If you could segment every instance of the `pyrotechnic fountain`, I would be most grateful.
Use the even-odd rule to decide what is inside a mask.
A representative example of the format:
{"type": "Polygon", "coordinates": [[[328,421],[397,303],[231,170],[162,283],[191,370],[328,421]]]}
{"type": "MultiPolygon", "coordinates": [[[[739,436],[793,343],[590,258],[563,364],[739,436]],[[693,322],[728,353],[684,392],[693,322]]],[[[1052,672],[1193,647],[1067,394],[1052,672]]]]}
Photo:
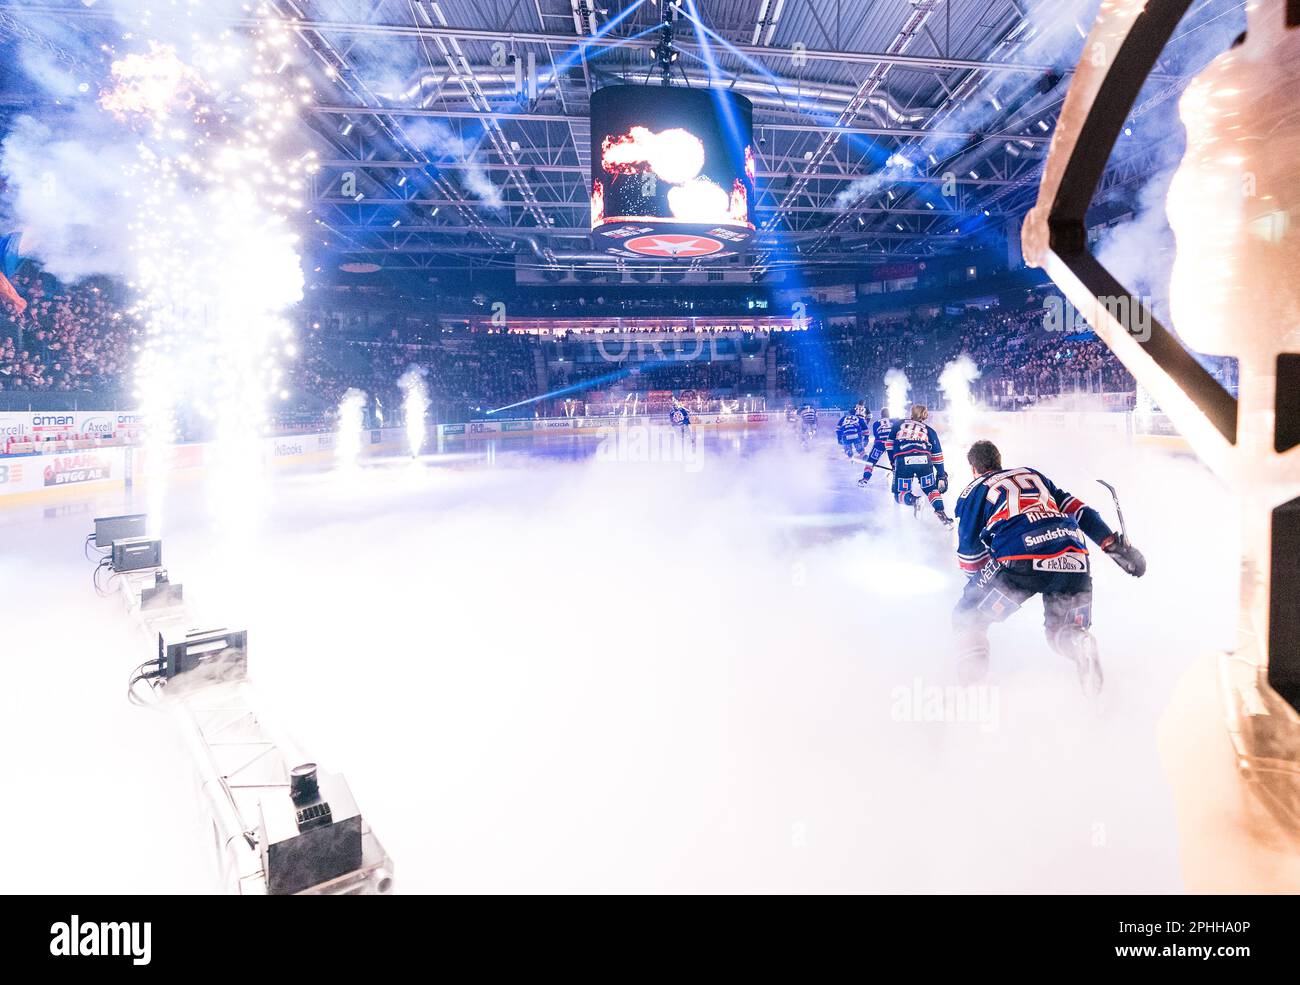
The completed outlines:
{"type": "Polygon", "coordinates": [[[338,426],[336,440],[336,467],[342,470],[354,470],[358,467],[362,444],[362,434],[364,426],[364,411],[366,403],[366,393],[356,388],[349,388],[340,402],[338,413],[338,426]]]}
{"type": "Polygon", "coordinates": [[[901,369],[891,368],[885,373],[886,397],[886,402],[891,418],[898,419],[906,417],[909,411],[908,402],[910,387],[910,383],[907,376],[901,369]]]}
{"type": "Polygon", "coordinates": [[[401,376],[398,383],[404,394],[404,404],[405,424],[410,454],[414,457],[418,456],[424,444],[427,432],[426,419],[428,400],[424,368],[412,365],[401,376]]]}
{"type": "Polygon", "coordinates": [[[945,445],[951,447],[950,458],[955,462],[964,460],[965,450],[974,438],[976,404],[971,389],[971,383],[981,375],[971,356],[964,353],[945,365],[939,377],[939,386],[945,395],[948,435],[945,445]]]}

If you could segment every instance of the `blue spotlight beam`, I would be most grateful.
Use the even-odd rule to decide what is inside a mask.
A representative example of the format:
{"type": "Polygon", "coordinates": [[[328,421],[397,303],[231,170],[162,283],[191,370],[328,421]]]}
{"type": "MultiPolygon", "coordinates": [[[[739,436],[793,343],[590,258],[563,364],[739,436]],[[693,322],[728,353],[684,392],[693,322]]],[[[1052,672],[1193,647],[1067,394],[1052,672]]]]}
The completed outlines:
{"type": "MultiPolygon", "coordinates": [[[[692,10],[683,10],[683,15],[694,25],[707,61],[711,63],[711,74],[720,75],[712,50],[705,39],[710,38],[726,51],[739,59],[754,71],[771,83],[779,94],[788,81],[774,73],[758,61],[737,48],[728,40],[706,25],[694,12],[694,0],[688,0],[692,10]]],[[[864,137],[848,129],[832,114],[818,112],[811,107],[804,107],[810,116],[859,148],[864,154],[879,162],[882,153],[877,140],[864,137]]]]}
{"type": "MultiPolygon", "coordinates": [[[[553,84],[557,84],[561,74],[577,62],[577,57],[566,56],[553,64],[549,71],[538,79],[538,88],[539,96],[545,89],[553,84]]],[[[658,31],[660,26],[656,24],[633,35],[618,39],[619,44],[611,45],[602,45],[590,57],[589,61],[594,61],[610,53],[619,51],[621,45],[631,43],[658,31]]],[[[589,42],[576,47],[575,52],[588,50],[591,46],[589,42]]]]}
{"type": "MultiPolygon", "coordinates": [[[[561,75],[580,60],[593,44],[607,37],[618,25],[626,20],[647,3],[647,0],[637,0],[631,6],[609,21],[593,34],[580,40],[570,51],[557,61],[552,62],[549,81],[557,84],[561,75]]],[[[461,139],[466,142],[481,139],[493,125],[499,131],[501,126],[494,118],[477,121],[477,135],[464,134],[461,139]]],[[[640,39],[658,28],[658,24],[627,38],[618,39],[614,45],[601,45],[601,55],[606,50],[616,50],[620,44],[640,39]]],[[[525,107],[517,105],[511,109],[501,109],[494,112],[523,115],[525,107]]],[[[475,202],[481,208],[483,203],[475,202]]]]}
{"type": "Polygon", "coordinates": [[[743,159],[745,140],[741,133],[734,107],[724,92],[714,87],[712,83],[722,77],[711,45],[706,34],[702,31],[695,0],[685,0],[687,9],[685,13],[687,19],[691,22],[701,49],[703,60],[708,69],[710,81],[710,91],[727,131],[732,147],[738,149],[743,159]]]}
{"type": "MultiPolygon", "coordinates": [[[[632,374],[634,367],[627,367],[587,380],[580,381],[535,397],[530,398],[484,412],[487,415],[493,415],[507,410],[530,405],[577,391],[589,389],[624,378],[632,374]]],[[[678,360],[658,359],[639,363],[636,368],[643,374],[649,373],[662,366],[678,364],[678,360]]]]}
{"type": "Polygon", "coordinates": [[[631,374],[631,368],[626,368],[588,380],[568,385],[538,396],[530,398],[486,411],[487,416],[516,408],[530,405],[580,390],[584,390],[623,378],[631,374]]]}
{"type": "MultiPolygon", "coordinates": [[[[558,61],[552,63],[552,74],[555,78],[578,62],[592,44],[604,38],[619,24],[630,16],[648,1],[638,0],[635,4],[607,23],[593,35],[583,39],[558,61]]],[[[615,51],[620,43],[622,44],[637,40],[659,29],[659,23],[654,25],[634,35],[619,39],[615,46],[603,46],[615,51]]]]}
{"type": "MultiPolygon", "coordinates": [[[[700,19],[693,0],[687,0],[691,10],[683,10],[683,15],[695,26],[702,50],[706,49],[706,36],[771,83],[779,92],[786,81],[713,30],[700,19]]],[[[885,168],[891,149],[881,146],[881,141],[847,130],[836,116],[806,108],[809,115],[861,152],[877,168],[885,168]]],[[[927,149],[942,147],[965,139],[957,135],[940,131],[920,132],[903,143],[905,147],[923,152],[927,149]]],[[[768,257],[789,258],[797,271],[799,258],[792,256],[783,243],[768,251],[768,257]]],[[[969,216],[962,229],[982,226],[981,217],[969,216]]],[[[770,233],[780,233],[771,217],[763,225],[770,233]]],[[[913,189],[912,196],[923,200],[932,197],[913,189]]],[[[772,265],[770,260],[764,266],[772,265]]]]}

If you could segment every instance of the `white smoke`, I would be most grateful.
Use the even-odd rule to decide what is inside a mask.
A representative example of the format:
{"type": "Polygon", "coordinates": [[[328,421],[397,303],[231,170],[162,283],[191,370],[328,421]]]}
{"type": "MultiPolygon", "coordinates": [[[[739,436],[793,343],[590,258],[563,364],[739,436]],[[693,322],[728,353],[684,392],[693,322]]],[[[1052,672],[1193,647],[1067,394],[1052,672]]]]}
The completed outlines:
{"type": "Polygon", "coordinates": [[[910,161],[897,157],[892,157],[881,170],[855,179],[842,189],[835,197],[835,203],[838,209],[848,208],[861,199],[874,194],[894,182],[914,172],[914,166],[910,161]]]}
{"type": "Polygon", "coordinates": [[[478,205],[495,210],[503,208],[504,200],[500,186],[493,182],[479,159],[477,145],[458,136],[445,124],[425,116],[403,126],[403,132],[418,151],[426,155],[436,164],[440,162],[455,162],[465,166],[460,173],[460,182],[477,200],[478,205]]]}
{"type": "Polygon", "coordinates": [[[959,448],[963,448],[970,443],[975,425],[977,408],[971,385],[982,374],[969,354],[964,353],[946,364],[940,374],[938,383],[946,399],[946,411],[949,431],[959,448]]]}
{"type": "Polygon", "coordinates": [[[1167,310],[1170,280],[1176,248],[1176,244],[1166,216],[1165,203],[1175,167],[1170,165],[1147,181],[1137,192],[1131,216],[1104,233],[1097,244],[1096,253],[1099,260],[1134,296],[1142,298],[1157,312],[1167,310]]]}
{"type": "MultiPolygon", "coordinates": [[[[520,452],[499,454],[497,468],[410,469],[369,459],[355,488],[329,474],[282,476],[274,483],[265,548],[244,569],[252,675],[269,708],[323,768],[344,773],[369,824],[395,861],[398,891],[897,891],[1161,893],[1180,891],[1179,829],[1155,745],[1156,726],[1182,668],[1232,635],[1237,584],[1231,536],[1197,545],[1198,578],[1185,578],[1186,530],[1194,511],[1229,509],[1223,488],[1194,462],[1093,429],[1049,430],[1031,415],[987,416],[978,435],[997,441],[1008,465],[1031,465],[1114,518],[1094,475],[1118,485],[1133,538],[1153,563],[1140,582],[1095,556],[1096,629],[1108,680],[1103,709],[1088,708],[1069,665],[1047,648],[1037,600],[994,629],[991,691],[962,717],[934,699],[956,683],[946,619],[963,586],[948,541],[930,516],[914,521],[880,488],[861,490],[828,436],[809,454],[750,433],[704,432],[705,468],[689,473],[680,464],[571,462],[520,452]],[[358,577],[340,577],[340,556],[357,572],[382,572],[381,594],[358,603],[358,577]],[[712,576],[683,589],[685,564],[699,561],[712,576]],[[363,665],[365,653],[385,653],[382,671],[363,665]],[[1044,768],[1026,774],[1026,748],[1044,768]]],[[[45,754],[9,756],[7,780],[22,802],[44,804],[39,827],[20,811],[0,815],[0,837],[32,848],[13,857],[5,881],[15,892],[203,892],[210,887],[211,840],[193,823],[194,784],[171,723],[120,700],[121,676],[149,653],[115,603],[93,604],[78,551],[88,513],[63,513],[41,522],[12,524],[0,560],[0,594],[15,611],[44,613],[7,628],[15,653],[61,647],[83,687],[0,692],[0,746],[16,750],[37,742],[45,754]],[[156,850],[127,856],[112,849],[159,818],[156,850]],[[86,796],[119,804],[95,826],[77,825],[86,796]]],[[[212,522],[185,484],[175,484],[167,566],[202,613],[229,625],[228,586],[215,579],[207,553],[212,522]]],[[[101,512],[132,512],[126,499],[101,512]]]]}
{"type": "Polygon", "coordinates": [[[26,116],[17,118],[0,148],[0,173],[5,180],[7,221],[23,231],[24,254],[40,260],[51,274],[71,283],[96,274],[126,279],[133,273],[129,227],[135,208],[123,194],[124,173],[136,162],[136,150],[97,107],[82,104],[66,115],[53,117],[49,122],[26,116]]]}
{"type": "Polygon", "coordinates": [[[910,389],[910,382],[905,372],[897,368],[891,368],[885,373],[886,402],[891,418],[898,419],[906,417],[909,409],[908,405],[910,389]]]}

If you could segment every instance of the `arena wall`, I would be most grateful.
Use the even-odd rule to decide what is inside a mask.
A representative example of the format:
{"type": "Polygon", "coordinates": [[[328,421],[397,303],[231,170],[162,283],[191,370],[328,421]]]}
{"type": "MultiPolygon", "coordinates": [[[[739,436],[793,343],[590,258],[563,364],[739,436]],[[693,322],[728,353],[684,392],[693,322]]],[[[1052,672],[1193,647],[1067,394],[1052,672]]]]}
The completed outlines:
{"type": "MultiPolygon", "coordinates": [[[[102,412],[71,412],[67,414],[0,414],[0,428],[24,428],[6,433],[17,436],[101,433],[101,438],[10,445],[21,453],[0,455],[0,502],[9,505],[22,501],[110,490],[129,480],[141,481],[151,470],[145,449],[125,443],[138,434],[137,415],[102,412]]],[[[1161,415],[1073,411],[1031,410],[1014,412],[977,412],[975,427],[994,436],[1026,428],[1049,433],[1109,433],[1136,443],[1185,452],[1188,446],[1161,415]]],[[[662,425],[664,417],[638,417],[495,420],[432,427],[426,451],[444,451],[476,441],[560,435],[597,438],[614,434],[619,428],[662,425]]],[[[278,436],[264,439],[264,458],[274,469],[317,468],[329,463],[335,454],[336,434],[327,432],[278,436]]],[[[784,426],[784,412],[698,416],[698,428],[722,430],[784,426]]],[[[404,429],[388,428],[363,431],[363,456],[405,455],[408,441],[404,429]]],[[[184,443],[168,450],[167,472],[203,469],[211,462],[212,445],[184,443]]],[[[828,440],[840,411],[821,411],[818,421],[828,440]]],[[[951,423],[941,413],[933,419],[941,434],[951,423]]]]}

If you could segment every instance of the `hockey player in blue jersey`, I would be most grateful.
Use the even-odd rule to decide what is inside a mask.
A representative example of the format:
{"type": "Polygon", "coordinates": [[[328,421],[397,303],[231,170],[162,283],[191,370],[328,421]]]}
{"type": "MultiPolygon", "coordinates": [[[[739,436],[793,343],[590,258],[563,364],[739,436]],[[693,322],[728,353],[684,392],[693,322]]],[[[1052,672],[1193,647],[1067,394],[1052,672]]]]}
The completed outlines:
{"type": "Polygon", "coordinates": [[[861,456],[866,452],[867,436],[870,420],[863,404],[859,402],[853,409],[841,417],[837,425],[836,432],[837,438],[847,456],[851,459],[856,455],[861,456]]]}
{"type": "Polygon", "coordinates": [[[948,481],[941,444],[935,429],[927,424],[928,410],[924,405],[914,404],[908,419],[894,424],[887,437],[875,443],[869,453],[860,484],[866,485],[880,456],[886,452],[894,472],[893,493],[898,503],[920,509],[920,499],[912,490],[914,481],[918,483],[922,493],[929,501],[941,523],[950,527],[954,521],[945,512],[942,496],[947,489],[948,481]]]}
{"type": "MultiPolygon", "coordinates": [[[[871,424],[869,432],[873,449],[878,446],[883,447],[897,421],[890,418],[888,408],[881,407],[879,418],[871,424]]],[[[869,479],[865,470],[863,475],[858,484],[865,486],[869,479]]]]}
{"type": "Polygon", "coordinates": [[[897,422],[890,417],[888,408],[881,408],[879,418],[871,426],[870,433],[873,443],[882,443],[888,439],[891,431],[897,422]]]}
{"type": "Polygon", "coordinates": [[[990,441],[978,441],[969,449],[968,460],[976,477],[961,494],[956,505],[959,565],[970,579],[952,616],[958,644],[959,675],[963,683],[979,682],[987,673],[989,654],[988,626],[1006,619],[1034,594],[1043,595],[1046,637],[1054,651],[1075,662],[1084,692],[1095,696],[1103,684],[1095,639],[1091,633],[1092,582],[1086,537],[1096,542],[1126,573],[1139,578],[1146,572],[1146,559],[1127,539],[1111,530],[1096,511],[1052,483],[1043,473],[1031,468],[1003,468],[1000,452],[990,441]]]}
{"type": "Polygon", "coordinates": [[[804,403],[799,412],[801,446],[807,451],[811,441],[816,436],[817,422],[817,413],[810,403],[804,403]]]}
{"type": "Polygon", "coordinates": [[[670,423],[684,441],[688,436],[693,448],[696,444],[696,434],[695,427],[689,412],[682,402],[674,395],[671,399],[671,408],[669,416],[670,423]]]}

